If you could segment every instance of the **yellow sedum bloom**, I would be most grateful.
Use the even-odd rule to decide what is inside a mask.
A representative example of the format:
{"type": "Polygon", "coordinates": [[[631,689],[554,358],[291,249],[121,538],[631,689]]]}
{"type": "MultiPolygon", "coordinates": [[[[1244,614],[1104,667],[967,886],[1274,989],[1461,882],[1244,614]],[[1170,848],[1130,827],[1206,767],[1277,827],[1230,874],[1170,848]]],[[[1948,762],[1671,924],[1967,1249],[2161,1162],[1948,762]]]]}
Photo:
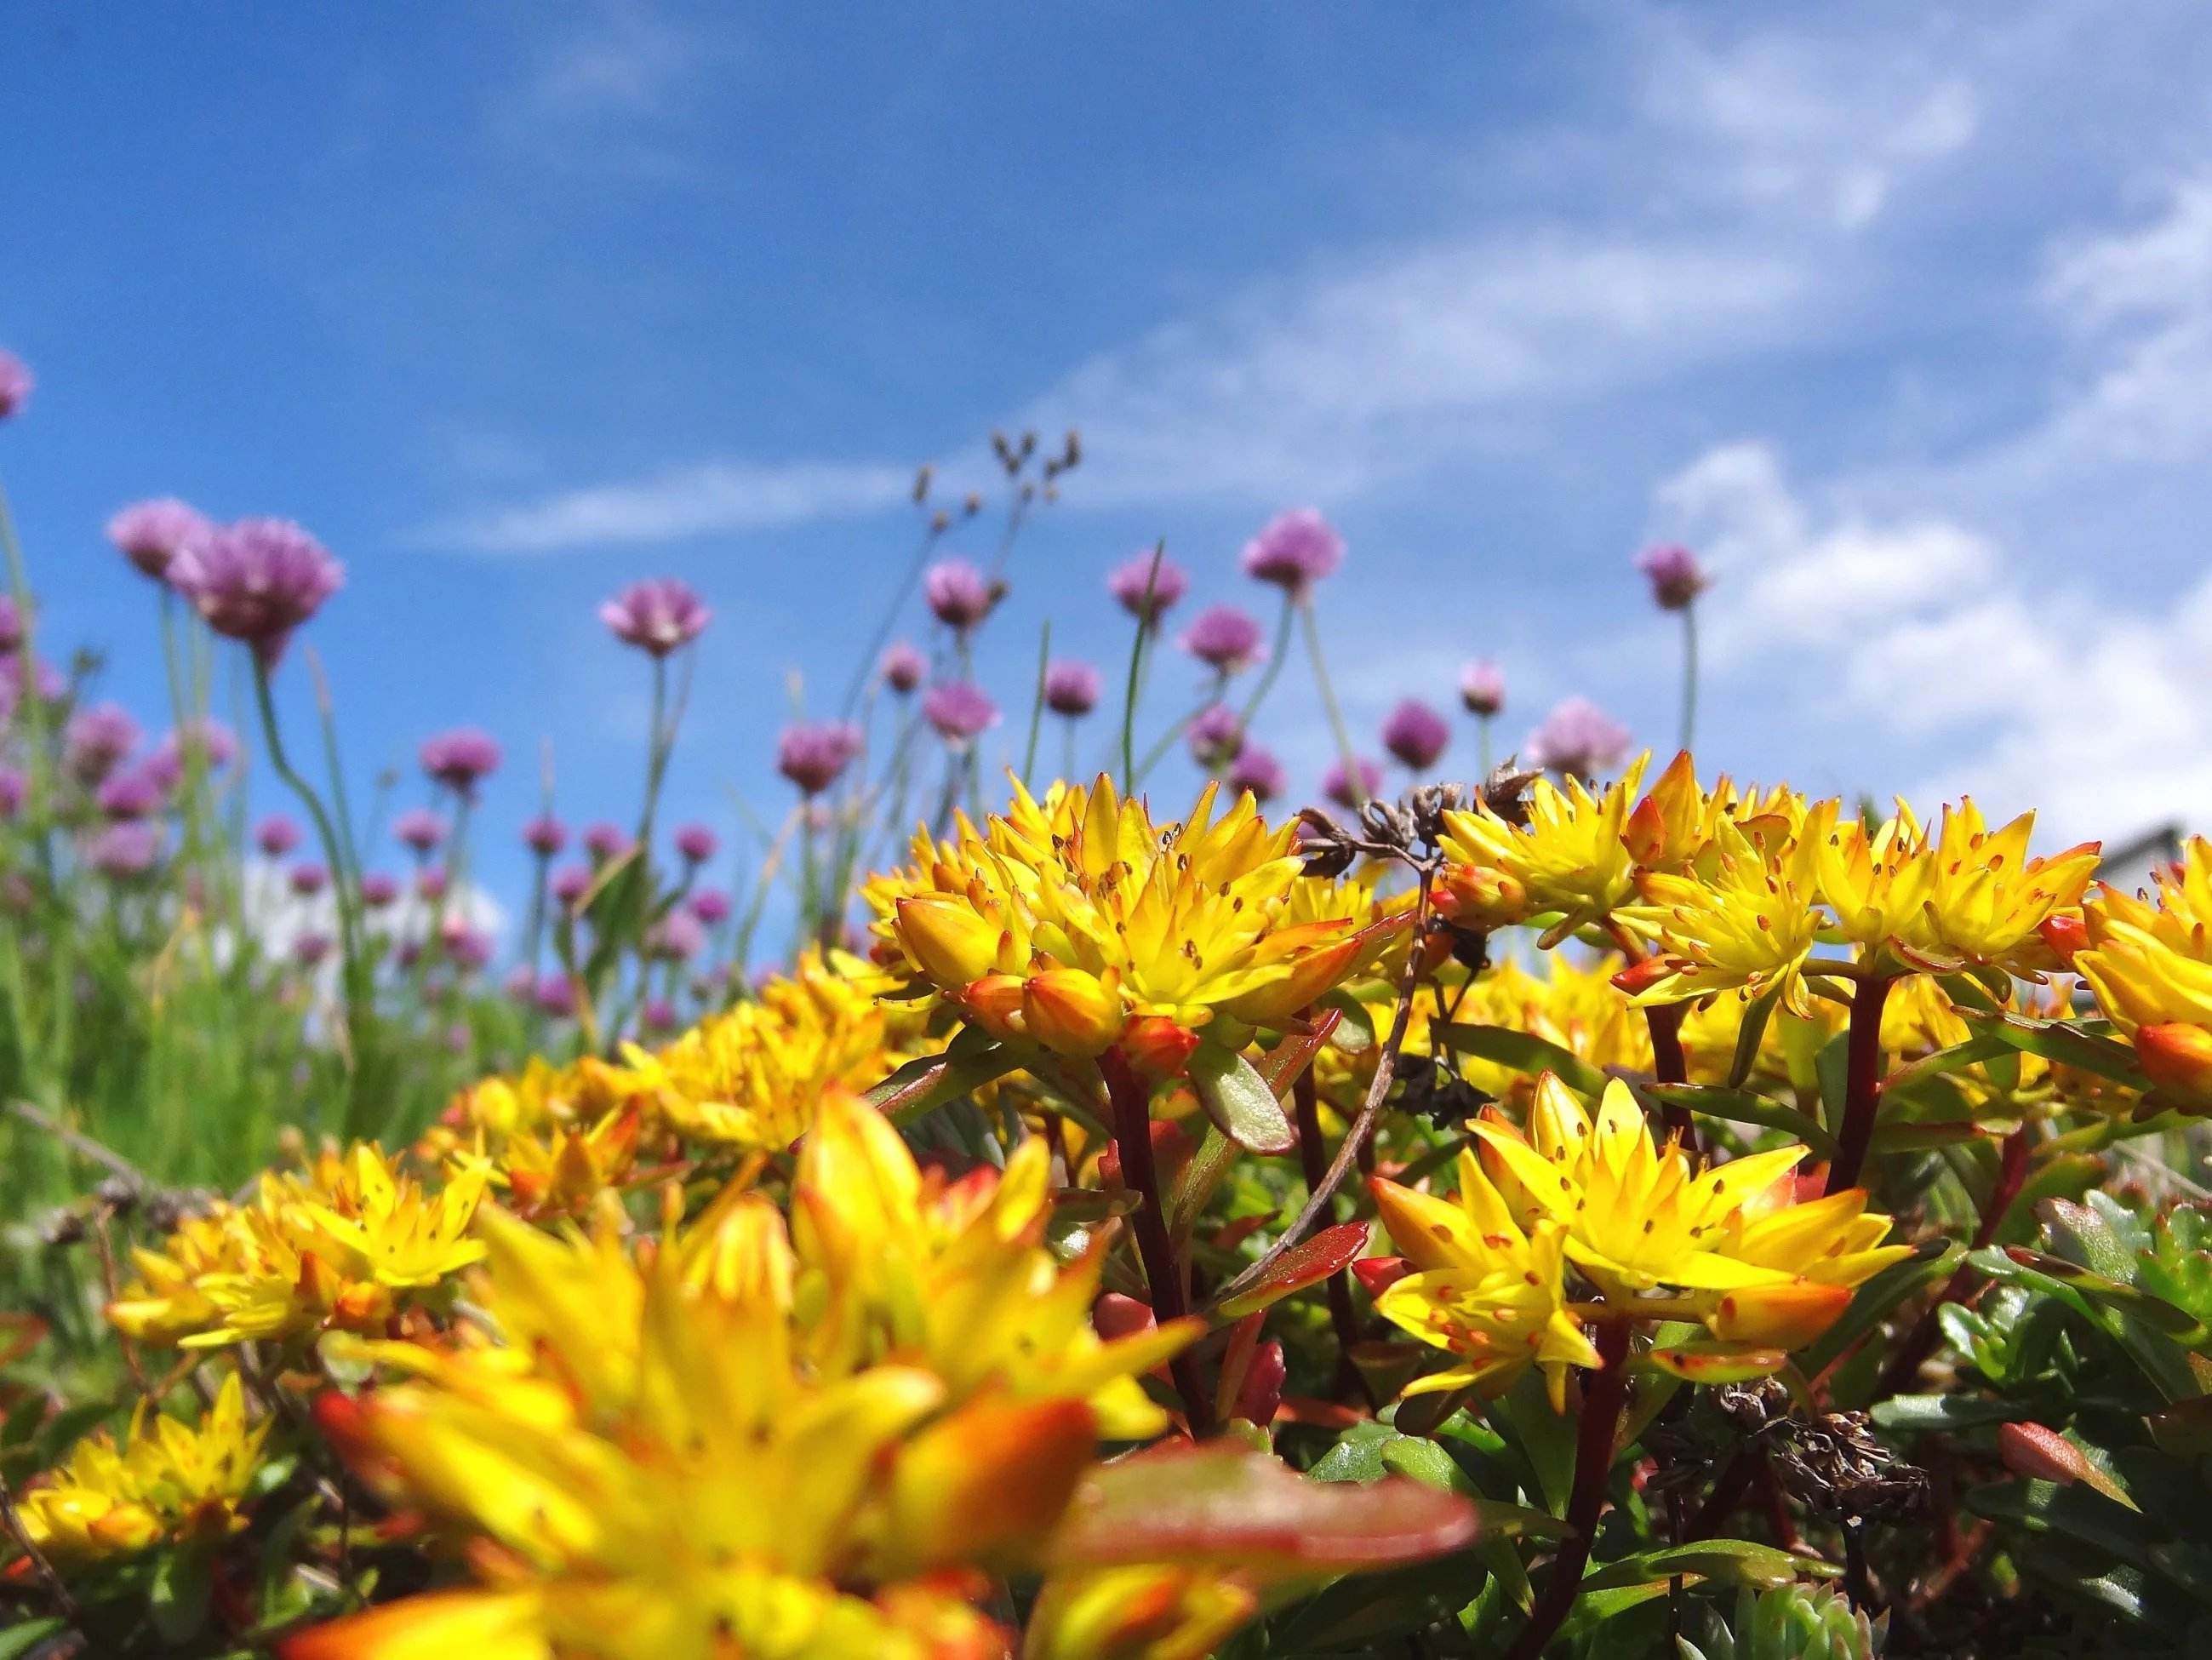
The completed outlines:
{"type": "Polygon", "coordinates": [[[2212,843],[2193,836],[2179,866],[2160,873],[2154,902],[2106,887],[2084,909],[2087,946],[2075,953],[2072,961],[2096,996],[2100,1010],[2136,1044],[2139,1062],[2166,1098],[2194,1112],[2212,1109],[2212,843]]]}
{"type": "Polygon", "coordinates": [[[1800,973],[1816,941],[1823,918],[1816,907],[1813,844],[1808,837],[1791,836],[1775,844],[1755,840],[1731,820],[1723,819],[1714,836],[1711,872],[1697,877],[1647,873],[1639,883],[1646,903],[1633,913],[1634,923],[1656,933],[1661,957],[1639,975],[1638,1004],[1671,1003],[1734,989],[1750,999],[1773,991],[1795,1014],[1809,1013],[1800,973]]]}
{"type": "Polygon", "coordinates": [[[1971,963],[2033,971],[2057,966],[2040,933],[2046,922],[2078,907],[2100,861],[2100,844],[2087,842],[2045,858],[2028,856],[2034,814],[2025,813],[1993,832],[1971,799],[1962,799],[1956,807],[1947,807],[1930,854],[1933,868],[1927,895],[1917,911],[1904,919],[1894,938],[1903,953],[1920,965],[1944,972],[1971,963]]]}
{"type": "Polygon", "coordinates": [[[1620,779],[1594,797],[1579,780],[1570,777],[1563,787],[1538,777],[1528,787],[1526,825],[1516,825],[1481,800],[1473,811],[1445,814],[1445,864],[1437,896],[1439,910],[1470,927],[1491,928],[1550,911],[1565,913],[1541,941],[1547,947],[1584,926],[1603,920],[1632,897],[1635,865],[1622,835],[1650,757],[1648,751],[1632,761],[1620,779]]]}
{"type": "Polygon", "coordinates": [[[227,1377],[203,1422],[195,1427],[137,1407],[120,1444],[104,1429],[77,1443],[61,1468],[34,1480],[18,1499],[17,1511],[29,1541],[62,1572],[167,1541],[221,1538],[246,1525],[239,1508],[254,1475],[267,1426],[248,1428],[239,1377],[227,1377]]]}

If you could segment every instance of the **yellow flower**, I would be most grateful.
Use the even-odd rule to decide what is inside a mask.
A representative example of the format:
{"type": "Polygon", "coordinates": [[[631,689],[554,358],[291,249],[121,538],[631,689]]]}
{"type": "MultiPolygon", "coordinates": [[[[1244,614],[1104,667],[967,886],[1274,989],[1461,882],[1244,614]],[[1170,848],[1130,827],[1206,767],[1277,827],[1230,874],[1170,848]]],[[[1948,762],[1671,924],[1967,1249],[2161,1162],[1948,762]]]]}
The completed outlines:
{"type": "Polygon", "coordinates": [[[1932,853],[1933,873],[1927,896],[1915,913],[1900,919],[1893,939],[1905,955],[1923,966],[1944,972],[1967,964],[1991,964],[2028,971],[2058,966],[2039,932],[2046,922],[2079,905],[2100,860],[2100,843],[2084,842],[2045,858],[2027,856],[2034,814],[2024,813],[1998,830],[1990,831],[1971,799],[1963,799],[1955,808],[1947,806],[1932,853]]]}
{"type": "Polygon", "coordinates": [[[19,1497],[17,1508],[28,1540],[63,1571],[167,1540],[222,1537],[246,1525],[238,1509],[254,1474],[267,1425],[248,1429],[239,1377],[227,1377],[203,1423],[195,1427],[137,1407],[119,1446],[105,1430],[77,1443],[63,1468],[37,1480],[19,1497]]]}
{"type": "Polygon", "coordinates": [[[2139,1063],[2165,1097],[2193,1111],[2212,1107],[2212,843],[2192,837],[2179,868],[2160,873],[2155,903],[2105,886],[2084,910],[2087,946],[2075,954],[2072,964],[2091,987],[2101,1012],[2136,1044],[2139,1063]]]}
{"type": "MultiPolygon", "coordinates": [[[[533,1219],[575,1213],[592,1202],[599,1193],[621,1185],[632,1173],[638,1146],[641,1116],[635,1106],[613,1111],[587,1128],[553,1126],[544,1138],[526,1131],[508,1136],[497,1158],[477,1153],[491,1181],[510,1192],[517,1211],[533,1219]]],[[[461,1161],[464,1169],[473,1161],[465,1157],[461,1161]]]]}
{"type": "Polygon", "coordinates": [[[1594,798],[1578,779],[1568,778],[1564,788],[1540,777],[1529,787],[1526,826],[1516,826],[1483,801],[1473,811],[1445,814],[1445,849],[1448,859],[1438,903],[1449,915],[1471,906],[1478,914],[1483,908],[1475,890],[1488,894],[1501,879],[1526,898],[1518,914],[1475,915],[1468,918],[1473,926],[1491,927],[1551,910],[1565,914],[1543,938],[1547,946],[1608,915],[1632,896],[1635,862],[1623,840],[1623,830],[1650,757],[1648,752],[1635,758],[1620,780],[1594,798]],[[1462,905],[1455,898],[1464,890],[1472,897],[1462,905]]]}
{"type": "Polygon", "coordinates": [[[1301,881],[1294,827],[1267,830],[1248,794],[1216,821],[1217,789],[1209,784],[1187,822],[1156,826],[1142,800],[1121,801],[1103,775],[1090,788],[1058,784],[1041,804],[1018,785],[1014,806],[979,835],[963,821],[952,844],[917,838],[914,866],[866,885],[877,933],[917,975],[994,1034],[1086,1058],[1113,1046],[1135,1020],[1164,1020],[1188,1032],[1225,1021],[1233,1036],[1282,1024],[1373,958],[1411,914],[1400,909],[1362,927],[1352,913],[1368,903],[1364,892],[1334,915],[1296,920],[1319,907],[1301,881]]]}
{"type": "Polygon", "coordinates": [[[1657,934],[1661,959],[1651,965],[1635,1000],[1640,1004],[1677,1002],[1726,990],[1741,990],[1747,1000],[1778,987],[1784,1005],[1800,1015],[1808,1012],[1799,970],[1817,939],[1821,921],[1814,885],[1814,844],[1803,835],[1763,844],[1725,818],[1716,826],[1712,872],[1697,878],[1649,873],[1639,882],[1646,902],[1631,920],[1657,934]]]}
{"type": "Polygon", "coordinates": [[[1533,1364],[1545,1368],[1555,1405],[1562,1400],[1566,1366],[1597,1367],[1601,1359],[1578,1322],[1565,1311],[1562,1256],[1566,1231],[1557,1221],[1539,1219],[1525,1234],[1469,1151],[1460,1154],[1458,1201],[1454,1205],[1377,1177],[1370,1182],[1379,1212],[1398,1250],[1418,1271],[1390,1285],[1376,1300],[1376,1311],[1419,1339],[1460,1357],[1456,1366],[1419,1378],[1405,1392],[1412,1394],[1474,1387],[1492,1396],[1504,1392],[1533,1364]]]}
{"type": "Polygon", "coordinates": [[[1838,821],[1839,803],[1826,800],[1814,808],[1805,833],[1814,855],[1814,874],[1820,895],[1833,912],[1835,931],[1845,941],[1869,948],[1883,946],[1917,918],[1934,892],[1936,858],[1911,810],[1900,800],[1895,815],[1872,830],[1856,816],[1838,821]]]}
{"type": "Polygon", "coordinates": [[[1260,1601],[1254,1588],[1237,1574],[1215,1567],[1149,1564],[1054,1575],[1044,1583],[1024,1638],[1023,1660],[1205,1660],[1255,1613],[1260,1601]]]}
{"type": "Polygon", "coordinates": [[[1803,799],[1785,787],[1763,792],[1755,785],[1742,792],[1723,774],[1709,794],[1698,787],[1689,752],[1680,751],[1628,818],[1623,831],[1624,843],[1639,872],[1680,876],[1706,870],[1723,824],[1730,824],[1758,841],[1778,842],[1796,833],[1808,812],[1803,799]]]}

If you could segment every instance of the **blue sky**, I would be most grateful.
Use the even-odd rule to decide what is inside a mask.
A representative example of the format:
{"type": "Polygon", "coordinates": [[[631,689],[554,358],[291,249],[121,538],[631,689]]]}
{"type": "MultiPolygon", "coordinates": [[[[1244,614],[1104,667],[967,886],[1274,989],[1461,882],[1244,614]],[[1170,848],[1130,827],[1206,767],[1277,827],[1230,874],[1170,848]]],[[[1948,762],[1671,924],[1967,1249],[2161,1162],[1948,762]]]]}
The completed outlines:
{"type": "MultiPolygon", "coordinates": [[[[0,337],[41,374],[30,413],[0,431],[0,458],[53,634],[107,649],[106,689],[152,720],[161,702],[152,596],[99,537],[114,507],[154,493],[302,520],[346,559],[349,587],[313,627],[357,765],[405,760],[429,731],[477,721],[509,747],[489,800],[503,883],[549,735],[568,816],[628,816],[641,764],[644,677],[593,620],[595,601],[637,575],[683,575],[716,606],[672,789],[676,809],[732,825],[727,788],[779,812],[769,755],[794,670],[828,702],[913,542],[902,484],[918,461],[981,482],[992,427],[1081,428],[1091,459],[1021,547],[984,664],[1004,702],[1022,704],[1042,620],[1064,649],[1118,664],[1127,638],[1100,587],[1110,566],[1161,534],[1206,598],[1245,599],[1235,550],[1276,509],[1317,504],[1351,544],[1322,617],[1354,727],[1369,734],[1399,695],[1447,702],[1462,660],[1494,655],[1511,679],[1507,739],[1577,691],[1663,744],[1674,727],[1676,645],[1628,563],[1656,536],[1686,538],[1715,565],[1700,755],[1745,775],[1933,801],[1966,788],[2000,811],[2040,804],[2053,833],[2122,838],[2160,820],[2212,821],[2212,21],[2190,4],[1529,6],[1232,3],[791,9],[649,3],[105,7],[28,0],[0,14],[9,88],[0,169],[0,337]]],[[[1308,786],[1328,755],[1312,690],[1294,664],[1260,733],[1308,786]]]]}

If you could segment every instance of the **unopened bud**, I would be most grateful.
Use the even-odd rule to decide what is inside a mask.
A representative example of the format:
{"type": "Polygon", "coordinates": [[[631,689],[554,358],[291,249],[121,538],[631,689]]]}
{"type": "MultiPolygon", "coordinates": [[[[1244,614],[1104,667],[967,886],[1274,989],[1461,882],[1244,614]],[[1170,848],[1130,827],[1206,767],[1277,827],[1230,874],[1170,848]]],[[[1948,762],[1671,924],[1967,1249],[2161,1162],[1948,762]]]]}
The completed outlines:
{"type": "Polygon", "coordinates": [[[1134,1069],[1142,1076],[1155,1082],[1182,1076],[1200,1041],[1196,1033],[1178,1026],[1172,1019],[1164,1016],[1146,1016],[1131,1022],[1118,1045],[1134,1069]]]}
{"type": "Polygon", "coordinates": [[[2007,1423],[1999,1426],[1997,1437],[2002,1461],[2014,1475],[2068,1486],[2092,1474],[2092,1467],[2083,1452],[2057,1432],[2037,1423],[2007,1423]]]}
{"type": "Polygon", "coordinates": [[[1447,865],[1432,895],[1437,911],[1461,927],[1486,930],[1518,924],[1530,914],[1527,890],[1518,879],[1507,873],[1490,867],[1455,863],[1447,865]]]}
{"type": "Polygon", "coordinates": [[[2141,1068],[2159,1087],[2160,1092],[2193,1108],[2212,1107],[2212,1031],[2184,1022],[2139,1026],[2135,1035],[2135,1045],[2141,1068]]]}

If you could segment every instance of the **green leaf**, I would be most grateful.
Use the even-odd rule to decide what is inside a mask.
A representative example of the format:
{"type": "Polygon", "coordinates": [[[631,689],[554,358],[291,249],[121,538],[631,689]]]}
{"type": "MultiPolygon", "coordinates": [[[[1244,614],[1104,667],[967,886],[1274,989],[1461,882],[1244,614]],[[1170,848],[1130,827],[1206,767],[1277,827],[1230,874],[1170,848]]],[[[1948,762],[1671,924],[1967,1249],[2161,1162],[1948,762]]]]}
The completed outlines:
{"type": "Polygon", "coordinates": [[[1640,1091],[1654,1099],[1704,1116],[1781,1130],[1800,1140],[1821,1158],[1833,1158],[1836,1143],[1826,1128],[1794,1108],[1765,1097],[1741,1090],[1686,1085],[1647,1085],[1640,1091]]]}
{"type": "Polygon", "coordinates": [[[1893,1396],[1874,1406],[1869,1414],[1876,1427],[1899,1434],[1919,1434],[1957,1430],[2032,1419],[2035,1409],[2027,1405],[2006,1402],[1977,1395],[1921,1394],[1893,1396]]]}
{"type": "Polygon", "coordinates": [[[47,1396],[41,1391],[33,1390],[7,1414],[4,1424],[0,1424],[0,1448],[13,1448],[27,1443],[40,1426],[49,1403],[47,1396]]]}
{"type": "Polygon", "coordinates": [[[2003,1037],[1984,1032],[1960,1043],[1936,1051],[1892,1073],[1881,1086],[1884,1096],[1899,1093],[1925,1081],[1989,1061],[2014,1049],[2003,1037]]]}
{"type": "Polygon", "coordinates": [[[1233,1164],[1240,1149],[1210,1122],[1199,1146],[1180,1174],[1168,1207],[1169,1229],[1179,1251],[1188,1242],[1199,1217],[1233,1164]]]}
{"type": "Polygon", "coordinates": [[[1384,1573],[1344,1578],[1322,1590],[1290,1616],[1270,1624],[1270,1653],[1304,1654],[1350,1651],[1371,1653],[1385,1639],[1404,1637],[1450,1617],[1471,1598],[1470,1563],[1464,1554],[1384,1573]]]}
{"type": "Polygon", "coordinates": [[[1741,1091],[1753,1069],[1776,1002],[1788,981],[1779,978],[1774,985],[1748,1003],[1743,1012],[1735,1048],[1726,1081],[1729,1091],[1741,1091]]]}
{"type": "Polygon", "coordinates": [[[1374,1048],[1377,1039],[1371,1010],[1350,993],[1340,989],[1320,999],[1317,1006],[1335,1011],[1340,1018],[1328,1040],[1329,1046],[1345,1054],[1357,1055],[1374,1048]]]}
{"type": "Polygon", "coordinates": [[[30,1620],[0,1629],[0,1660],[15,1660],[28,1652],[40,1643],[66,1628],[68,1621],[60,1616],[47,1616],[30,1620]]]}
{"type": "Polygon", "coordinates": [[[1243,1055],[1202,1039],[1188,1063],[1188,1079],[1210,1118],[1229,1139],[1252,1152],[1266,1155],[1285,1153],[1296,1146],[1296,1134],[1273,1088],[1243,1055]]]}
{"type": "Polygon", "coordinates": [[[1992,1018],[1962,1010],[1961,1013],[2011,1047],[2038,1055],[2045,1060],[2089,1072],[2148,1093],[2153,1084],[2140,1070],[2133,1048],[2112,1039],[2091,1034],[2068,1022],[2040,1022],[2008,1013],[1992,1018]]]}
{"type": "Polygon", "coordinates": [[[1586,1577],[1579,1585],[1583,1594],[1671,1579],[1675,1575],[1694,1575],[1729,1584],[1762,1590],[1794,1583],[1807,1574],[1838,1575],[1839,1568],[1764,1544],[1741,1540],[1716,1539],[1647,1552],[1621,1559],[1586,1577]]]}
{"type": "Polygon", "coordinates": [[[1602,1095],[1608,1080],[1605,1073],[1571,1051],[1533,1034],[1510,1028],[1484,1025],[1452,1023],[1433,1029],[1450,1047],[1533,1076],[1549,1070],[1576,1093],[1595,1100],[1602,1095]]]}
{"type": "Polygon", "coordinates": [[[1368,1223],[1356,1221],[1325,1229],[1283,1255],[1263,1278],[1213,1310],[1217,1318],[1237,1319],[1262,1309],[1344,1270],[1365,1250],[1371,1228],[1368,1223]]]}
{"type": "Polygon", "coordinates": [[[2044,1481],[2026,1481],[1977,1487],[1963,1495],[1964,1507],[1990,1519],[2014,1522],[2034,1532],[2057,1534],[2135,1566],[2150,1567],[2148,1548],[2161,1541],[2162,1529],[2152,1520],[2099,1493],[2084,1482],[2062,1486],[2044,1481]]]}
{"type": "Polygon", "coordinates": [[[1869,1152],[1873,1154],[1914,1152],[1987,1139],[1987,1134],[1972,1121],[1960,1120],[1921,1123],[1895,1123],[1876,1127],[1869,1140],[1869,1152]]]}
{"type": "Polygon", "coordinates": [[[1446,1450],[1433,1440],[1403,1435],[1379,1444],[1380,1460],[1385,1470],[1409,1477],[1441,1491],[1456,1493],[1479,1504],[1480,1497],[1471,1481],[1446,1450]]]}
{"type": "Polygon", "coordinates": [[[1519,1450],[1535,1475],[1542,1500],[1555,1516],[1563,1516],[1571,1488],[1577,1451],[1577,1420],[1553,1411],[1543,1379],[1531,1367],[1491,1409],[1493,1421],[1502,1419],[1519,1444],[1519,1450]]]}
{"type": "Polygon", "coordinates": [[[1848,1030],[1839,1032],[1821,1048],[1815,1058],[1814,1069],[1826,1128],[1832,1134],[1841,1128],[1848,1091],[1848,1030]]]}
{"type": "Polygon", "coordinates": [[[1010,1046],[994,1046],[970,1057],[957,1058],[948,1053],[920,1057],[905,1064],[866,1092],[866,1098],[900,1128],[909,1125],[942,1106],[1015,1069],[1022,1061],[1010,1046]]]}
{"type": "Polygon", "coordinates": [[[155,1563],[149,1599],[149,1614],[159,1634],[172,1645],[181,1645],[198,1632],[206,1620],[212,1593],[211,1556],[209,1546],[195,1543],[161,1552],[155,1563]]]}

